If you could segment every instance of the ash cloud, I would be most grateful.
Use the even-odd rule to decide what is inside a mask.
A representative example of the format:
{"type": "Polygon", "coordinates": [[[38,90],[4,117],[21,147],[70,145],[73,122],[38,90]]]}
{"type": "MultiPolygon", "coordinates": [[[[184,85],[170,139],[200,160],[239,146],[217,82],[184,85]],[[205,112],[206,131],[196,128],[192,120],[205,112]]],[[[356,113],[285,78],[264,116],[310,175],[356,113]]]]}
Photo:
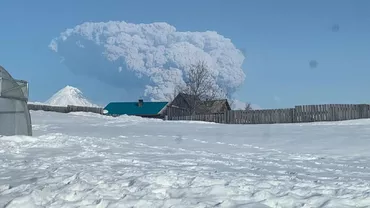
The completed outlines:
{"type": "Polygon", "coordinates": [[[232,95],[245,80],[245,74],[242,69],[244,54],[234,46],[231,40],[213,31],[197,32],[180,32],[174,27],[166,23],[137,24],[115,21],[109,22],[87,22],[65,31],[51,41],[49,48],[60,56],[66,66],[76,74],[92,77],[117,88],[121,88],[137,96],[143,96],[154,101],[165,100],[172,94],[175,85],[184,83],[183,79],[187,72],[190,65],[200,61],[206,61],[211,70],[215,86],[232,95]]]}

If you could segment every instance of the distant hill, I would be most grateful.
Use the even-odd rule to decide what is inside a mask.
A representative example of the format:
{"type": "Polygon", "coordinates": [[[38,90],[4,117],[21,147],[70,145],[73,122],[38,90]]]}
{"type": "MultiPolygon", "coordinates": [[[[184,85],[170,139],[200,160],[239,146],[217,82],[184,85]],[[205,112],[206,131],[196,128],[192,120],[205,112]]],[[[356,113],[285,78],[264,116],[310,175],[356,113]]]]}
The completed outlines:
{"type": "MultiPolygon", "coordinates": [[[[67,85],[67,86],[60,90],[44,103],[44,104],[48,105],[57,106],[65,106],[69,105],[82,106],[95,107],[99,107],[99,106],[92,103],[87,99],[84,97],[82,92],[77,88],[67,85]]],[[[41,104],[39,103],[33,103],[36,104],[41,104]]]]}

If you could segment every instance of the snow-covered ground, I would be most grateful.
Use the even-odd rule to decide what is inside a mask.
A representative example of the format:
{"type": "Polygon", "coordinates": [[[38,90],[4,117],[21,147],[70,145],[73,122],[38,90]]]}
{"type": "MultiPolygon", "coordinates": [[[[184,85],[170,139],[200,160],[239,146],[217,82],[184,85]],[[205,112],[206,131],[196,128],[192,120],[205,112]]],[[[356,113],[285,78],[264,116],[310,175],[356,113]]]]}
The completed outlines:
{"type": "Polygon", "coordinates": [[[31,112],[34,128],[34,137],[0,137],[0,207],[77,207],[216,207],[331,207],[335,208],[358,207],[370,207],[370,120],[361,120],[331,123],[260,125],[227,125],[197,122],[178,122],[154,120],[132,117],[111,118],[99,115],[78,113],[64,114],[40,112],[31,112]]]}

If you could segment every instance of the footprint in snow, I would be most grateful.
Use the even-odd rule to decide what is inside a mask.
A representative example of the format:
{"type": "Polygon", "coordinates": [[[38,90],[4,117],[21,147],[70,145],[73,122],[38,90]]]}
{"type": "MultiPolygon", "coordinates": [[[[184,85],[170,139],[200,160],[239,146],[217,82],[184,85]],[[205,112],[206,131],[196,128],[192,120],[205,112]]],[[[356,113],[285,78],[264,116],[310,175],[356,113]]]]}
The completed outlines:
{"type": "Polygon", "coordinates": [[[181,135],[179,135],[175,137],[175,141],[178,145],[179,144],[183,142],[183,139],[181,135]]]}

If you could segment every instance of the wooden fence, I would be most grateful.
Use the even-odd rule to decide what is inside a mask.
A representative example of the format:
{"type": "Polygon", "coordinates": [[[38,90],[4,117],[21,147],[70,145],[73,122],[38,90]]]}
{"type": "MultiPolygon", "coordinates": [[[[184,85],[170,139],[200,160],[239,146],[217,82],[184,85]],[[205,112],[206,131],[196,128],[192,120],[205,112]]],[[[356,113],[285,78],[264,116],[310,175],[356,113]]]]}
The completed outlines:
{"type": "MultiPolygon", "coordinates": [[[[370,105],[366,104],[328,104],[324,105],[309,105],[295,106],[294,108],[280,109],[274,109],[254,110],[246,111],[240,110],[226,111],[225,113],[201,115],[189,115],[189,112],[185,109],[170,107],[166,109],[166,119],[171,120],[189,120],[204,121],[228,124],[262,124],[285,123],[299,123],[306,122],[329,121],[336,121],[367,118],[370,118],[370,105]]],[[[28,104],[29,110],[37,110],[57,112],[61,113],[80,112],[89,112],[103,114],[103,108],[79,106],[55,106],[32,104],[28,104]]]]}
{"type": "Polygon", "coordinates": [[[201,115],[168,116],[167,117],[168,120],[191,120],[212,122],[230,124],[261,124],[284,123],[299,123],[306,122],[329,121],[336,121],[367,118],[370,118],[370,105],[364,104],[328,104],[324,105],[311,105],[295,106],[295,108],[281,109],[252,110],[248,111],[238,110],[228,111],[224,113],[217,114],[201,115]]]}
{"type": "Polygon", "coordinates": [[[32,104],[28,104],[28,109],[38,111],[36,110],[49,111],[62,113],[79,112],[90,112],[94,113],[103,114],[103,108],[95,107],[76,106],[69,105],[67,106],[56,106],[44,105],[32,104]]]}

